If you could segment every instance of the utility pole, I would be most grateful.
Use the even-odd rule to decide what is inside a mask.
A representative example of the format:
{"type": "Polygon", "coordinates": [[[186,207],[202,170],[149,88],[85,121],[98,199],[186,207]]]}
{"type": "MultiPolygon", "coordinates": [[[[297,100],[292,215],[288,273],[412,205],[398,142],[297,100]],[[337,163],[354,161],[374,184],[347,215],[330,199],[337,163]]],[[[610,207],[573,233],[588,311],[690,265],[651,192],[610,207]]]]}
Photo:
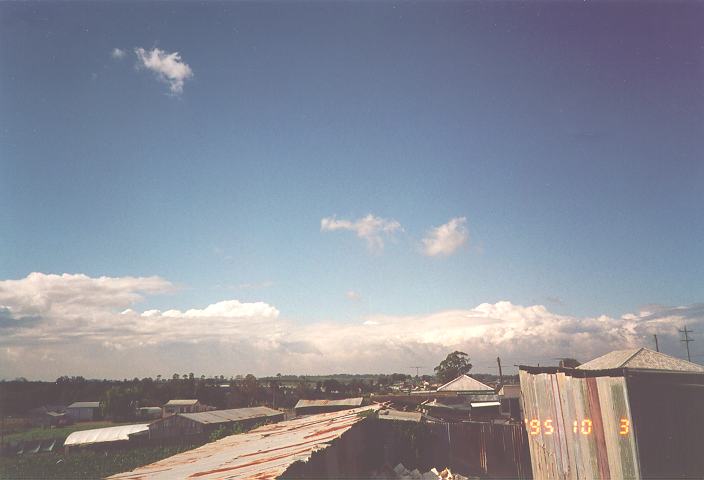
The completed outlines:
{"type": "Polygon", "coordinates": [[[653,335],[655,343],[656,351],[659,352],[658,339],[656,334],[653,335]]]}
{"type": "Polygon", "coordinates": [[[416,369],[416,377],[419,377],[419,370],[426,367],[420,366],[412,366],[408,368],[415,369],[416,369]]]}
{"type": "Polygon", "coordinates": [[[689,343],[694,341],[694,339],[689,338],[689,333],[695,333],[691,330],[688,330],[686,326],[687,325],[685,325],[683,330],[678,330],[679,333],[683,333],[685,338],[680,341],[684,343],[685,343],[688,357],[688,361],[692,362],[691,361],[689,343]]]}
{"type": "Polygon", "coordinates": [[[497,356],[498,369],[499,373],[500,385],[503,385],[503,381],[502,368],[501,361],[500,357],[497,356]]]}

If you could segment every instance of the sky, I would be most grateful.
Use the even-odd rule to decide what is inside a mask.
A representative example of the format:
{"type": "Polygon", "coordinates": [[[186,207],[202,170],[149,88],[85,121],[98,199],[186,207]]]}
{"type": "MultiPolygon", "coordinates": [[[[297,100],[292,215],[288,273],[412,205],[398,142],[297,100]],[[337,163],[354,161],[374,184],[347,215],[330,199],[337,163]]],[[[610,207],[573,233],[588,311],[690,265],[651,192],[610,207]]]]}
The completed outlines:
{"type": "Polygon", "coordinates": [[[704,362],[704,30],[704,6],[699,2],[638,3],[478,2],[0,2],[0,378],[54,379],[61,375],[115,378],[191,372],[207,374],[414,372],[417,364],[427,373],[454,349],[468,352],[477,371],[494,373],[497,355],[511,372],[514,364],[554,364],[559,356],[587,360],[613,349],[655,346],[651,335],[658,334],[662,352],[685,358],[677,328],[693,328],[692,360],[704,362]]]}

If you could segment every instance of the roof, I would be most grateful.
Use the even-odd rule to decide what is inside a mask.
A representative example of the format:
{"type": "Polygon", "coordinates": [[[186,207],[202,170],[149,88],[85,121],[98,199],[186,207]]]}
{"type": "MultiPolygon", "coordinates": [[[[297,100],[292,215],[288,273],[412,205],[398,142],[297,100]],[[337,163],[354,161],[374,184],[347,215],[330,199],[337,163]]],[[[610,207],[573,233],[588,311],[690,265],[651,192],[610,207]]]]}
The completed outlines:
{"type": "Polygon", "coordinates": [[[247,408],[220,410],[215,410],[206,412],[194,413],[189,413],[179,414],[179,416],[184,417],[199,423],[206,424],[226,423],[231,422],[257,418],[262,418],[283,415],[283,412],[265,407],[253,407],[247,408]]]}
{"type": "Polygon", "coordinates": [[[301,417],[291,420],[263,426],[244,434],[232,435],[219,440],[136,469],[132,471],[115,475],[108,478],[115,479],[152,480],[195,477],[204,480],[210,480],[223,478],[234,479],[256,478],[260,480],[279,478],[294,462],[308,460],[314,452],[325,449],[334,441],[363,419],[361,412],[378,410],[378,404],[356,409],[301,417]]]}
{"type": "Polygon", "coordinates": [[[422,418],[422,412],[407,412],[396,410],[390,409],[388,410],[380,410],[378,416],[379,419],[384,420],[409,421],[416,422],[421,422],[422,418]]]}
{"type": "Polygon", "coordinates": [[[97,402],[75,402],[68,406],[67,408],[100,408],[100,402],[95,401],[97,402]]]}
{"type": "Polygon", "coordinates": [[[357,397],[355,398],[340,399],[324,400],[309,400],[303,399],[299,400],[294,408],[318,407],[335,406],[357,407],[361,406],[363,401],[363,397],[357,397]]]}
{"type": "Polygon", "coordinates": [[[501,405],[501,403],[497,401],[487,401],[485,402],[471,402],[470,404],[472,408],[490,407],[499,406],[501,405]]]}
{"type": "Polygon", "coordinates": [[[199,402],[198,401],[197,399],[172,399],[174,400],[170,400],[163,406],[190,406],[194,405],[199,402]]]}
{"type": "Polygon", "coordinates": [[[135,424],[133,425],[123,425],[114,427],[77,431],[70,434],[64,442],[64,446],[93,444],[97,443],[129,440],[129,435],[145,432],[148,432],[148,424],[135,424]]]}
{"type": "Polygon", "coordinates": [[[580,370],[603,370],[621,368],[673,371],[692,372],[704,373],[704,366],[683,360],[658,352],[643,347],[643,348],[613,351],[590,361],[577,367],[580,370]]]}
{"type": "Polygon", "coordinates": [[[475,391],[494,390],[493,388],[467,375],[461,375],[436,389],[439,391],[475,391]]]}

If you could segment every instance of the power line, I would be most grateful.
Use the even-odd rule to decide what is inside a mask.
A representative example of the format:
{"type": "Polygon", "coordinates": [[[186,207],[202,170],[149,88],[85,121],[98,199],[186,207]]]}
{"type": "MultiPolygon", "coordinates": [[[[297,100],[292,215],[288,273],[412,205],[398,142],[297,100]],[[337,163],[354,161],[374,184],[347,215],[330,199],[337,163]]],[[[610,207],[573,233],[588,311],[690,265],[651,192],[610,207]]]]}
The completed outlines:
{"type": "Polygon", "coordinates": [[[691,330],[688,330],[686,325],[685,325],[683,330],[678,330],[678,332],[684,334],[684,339],[681,340],[681,342],[685,343],[687,352],[688,361],[692,362],[691,361],[689,343],[693,342],[694,340],[689,337],[689,333],[695,333],[691,330]]]}

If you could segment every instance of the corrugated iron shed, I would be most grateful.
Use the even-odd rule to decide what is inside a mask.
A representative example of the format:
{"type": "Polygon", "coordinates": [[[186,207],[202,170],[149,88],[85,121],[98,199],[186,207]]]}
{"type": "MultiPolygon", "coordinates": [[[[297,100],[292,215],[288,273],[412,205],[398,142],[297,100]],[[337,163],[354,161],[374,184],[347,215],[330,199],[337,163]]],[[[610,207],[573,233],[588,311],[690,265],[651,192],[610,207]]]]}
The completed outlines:
{"type": "Polygon", "coordinates": [[[683,372],[704,373],[704,366],[693,363],[658,352],[643,347],[643,348],[613,351],[590,361],[577,367],[580,370],[601,370],[622,368],[650,370],[678,371],[683,372]]]}
{"type": "Polygon", "coordinates": [[[75,402],[65,408],[100,408],[100,402],[75,402]]]}
{"type": "Polygon", "coordinates": [[[357,398],[337,399],[332,399],[328,400],[324,399],[318,400],[309,400],[303,399],[299,400],[294,408],[323,407],[333,407],[340,406],[357,407],[361,406],[363,401],[363,397],[355,397],[357,398]]]}
{"type": "Polygon", "coordinates": [[[78,431],[71,433],[66,439],[64,443],[65,446],[85,445],[108,442],[123,441],[129,440],[131,435],[148,432],[148,424],[135,424],[133,425],[123,425],[112,427],[78,431]]]}
{"type": "Polygon", "coordinates": [[[252,407],[246,408],[219,410],[195,413],[184,413],[178,415],[199,423],[206,424],[228,423],[251,419],[272,417],[284,415],[282,411],[276,410],[266,407],[252,407]]]}
{"type": "Polygon", "coordinates": [[[196,399],[172,399],[167,402],[164,406],[191,406],[195,405],[199,401],[196,399]]]}
{"type": "Polygon", "coordinates": [[[108,478],[139,480],[153,479],[196,478],[205,480],[222,479],[274,479],[281,475],[293,464],[298,461],[307,461],[314,452],[325,449],[334,441],[363,419],[362,412],[379,410],[378,404],[372,406],[337,412],[318,414],[260,427],[246,434],[233,435],[132,471],[115,475],[108,478]]]}

